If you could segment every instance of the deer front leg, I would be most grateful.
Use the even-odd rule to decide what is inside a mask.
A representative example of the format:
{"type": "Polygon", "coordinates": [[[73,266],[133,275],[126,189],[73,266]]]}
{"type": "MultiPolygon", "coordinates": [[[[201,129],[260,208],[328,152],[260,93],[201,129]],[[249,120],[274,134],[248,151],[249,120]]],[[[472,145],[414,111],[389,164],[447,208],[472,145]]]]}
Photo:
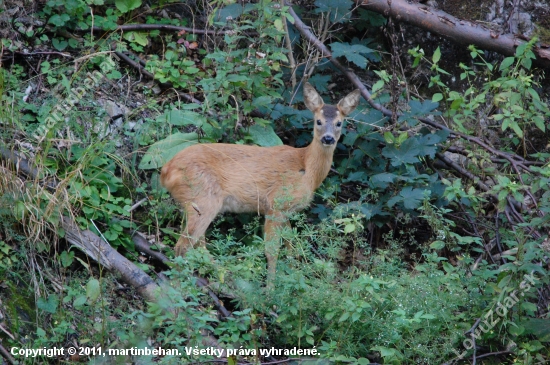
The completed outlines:
{"type": "Polygon", "coordinates": [[[280,230],[286,226],[290,226],[288,220],[284,213],[277,211],[273,211],[265,215],[264,237],[265,247],[265,252],[267,263],[267,286],[272,287],[276,277],[276,268],[279,250],[280,248],[280,230]]]}

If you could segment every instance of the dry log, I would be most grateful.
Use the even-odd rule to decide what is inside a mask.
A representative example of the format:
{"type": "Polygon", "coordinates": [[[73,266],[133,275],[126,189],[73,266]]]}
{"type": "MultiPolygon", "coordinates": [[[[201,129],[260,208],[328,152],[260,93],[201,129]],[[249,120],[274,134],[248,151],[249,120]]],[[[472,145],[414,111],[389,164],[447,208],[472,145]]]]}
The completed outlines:
{"type": "MultiPolygon", "coordinates": [[[[526,42],[512,34],[502,34],[470,21],[459,19],[447,13],[422,4],[408,2],[407,0],[356,0],[357,4],[367,9],[413,25],[444,37],[461,44],[474,45],[483,49],[500,53],[507,56],[514,56],[516,47],[526,42]]],[[[550,67],[550,47],[534,46],[533,51],[536,56],[536,64],[546,68],[550,67]]]]}
{"type": "Polygon", "coordinates": [[[102,266],[111,271],[120,273],[123,280],[135,288],[142,297],[150,301],[156,301],[158,298],[160,287],[154,282],[152,278],[95,234],[88,230],[81,231],[74,221],[67,217],[63,217],[61,225],[65,231],[65,237],[68,242],[82,250],[87,256],[101,264],[102,266]]]}

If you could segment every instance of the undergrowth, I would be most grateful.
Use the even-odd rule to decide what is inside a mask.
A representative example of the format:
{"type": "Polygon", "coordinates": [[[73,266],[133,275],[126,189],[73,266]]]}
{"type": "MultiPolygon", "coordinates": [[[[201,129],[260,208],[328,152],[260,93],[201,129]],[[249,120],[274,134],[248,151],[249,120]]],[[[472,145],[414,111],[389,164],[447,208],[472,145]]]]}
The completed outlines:
{"type": "MultiPolygon", "coordinates": [[[[208,26],[227,31],[222,36],[202,37],[187,32],[131,31],[109,35],[117,50],[143,52],[149,57],[144,68],[166,87],[160,95],[156,86],[125,70],[111,45],[87,35],[83,45],[91,52],[76,66],[53,57],[32,68],[18,62],[0,69],[0,117],[3,163],[0,167],[0,321],[2,346],[28,349],[78,346],[103,351],[146,347],[179,350],[179,355],[153,356],[116,355],[105,358],[89,351],[69,360],[97,363],[149,363],[176,364],[217,359],[216,355],[195,355],[192,350],[217,347],[236,350],[227,362],[271,362],[298,355],[274,352],[296,348],[310,351],[302,358],[350,364],[464,363],[476,355],[500,353],[496,361],[527,364],[547,361],[549,334],[548,268],[550,205],[549,151],[528,138],[546,133],[550,111],[532,62],[536,39],[519,46],[515,55],[495,65],[486,61],[482,52],[471,46],[472,63],[459,65],[463,91],[448,86],[439,48],[429,57],[418,47],[410,50],[412,68],[427,73],[433,94],[425,98],[395,91],[374,39],[332,30],[328,26],[348,21],[359,30],[366,23],[379,28],[384,19],[363,9],[351,12],[342,1],[319,0],[314,3],[311,26],[329,44],[334,56],[356,70],[371,68],[374,100],[385,105],[395,97],[403,113],[392,126],[381,112],[363,103],[347,122],[335,156],[334,172],[325,180],[309,210],[292,216],[292,228],[282,231],[276,282],[267,285],[261,219],[253,215],[221,216],[208,233],[208,252],[196,248],[166,267],[134,249],[132,234],[138,230],[170,258],[184,218],[158,182],[158,169],[180,149],[202,142],[253,143],[264,147],[287,143],[301,148],[311,140],[310,112],[303,110],[299,80],[308,78],[327,102],[348,91],[324,58],[295,41],[285,44],[290,9],[282,3],[265,0],[244,5],[197,1],[193,4],[208,26]],[[82,230],[90,230],[152,276],[161,271],[166,275],[156,302],[144,303],[132,289],[67,242],[62,219],[74,220],[82,230]],[[198,288],[196,275],[208,278],[210,289],[232,313],[223,319],[208,291],[198,288]],[[499,144],[489,149],[473,142],[481,128],[477,121],[483,121],[481,132],[497,137],[499,144]],[[418,117],[444,122],[447,127],[435,131],[419,125],[418,117]],[[463,170],[434,163],[441,156],[452,157],[463,170]],[[9,153],[17,152],[31,163],[28,170],[9,153]],[[290,55],[299,65],[290,70],[290,55]]],[[[94,2],[94,13],[88,1],[59,2],[49,0],[37,15],[54,29],[79,32],[93,25],[112,31],[119,21],[133,21],[142,1],[94,2]]],[[[17,26],[19,39],[1,39],[7,50],[17,52],[21,44],[54,47],[58,52],[81,49],[74,39],[17,26]]],[[[194,11],[162,5],[144,16],[147,22],[188,26],[196,21],[194,11]],[[180,11],[170,19],[164,16],[174,9],[180,11]]],[[[56,361],[45,355],[23,361],[36,364],[56,361]]]]}

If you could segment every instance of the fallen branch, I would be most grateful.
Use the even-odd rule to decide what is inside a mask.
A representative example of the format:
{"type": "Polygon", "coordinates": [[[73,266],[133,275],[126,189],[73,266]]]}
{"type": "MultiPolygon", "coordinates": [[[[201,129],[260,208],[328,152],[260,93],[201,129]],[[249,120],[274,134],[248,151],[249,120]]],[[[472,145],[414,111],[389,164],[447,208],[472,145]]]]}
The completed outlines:
{"type": "MultiPolygon", "coordinates": [[[[509,34],[500,34],[500,32],[489,29],[479,24],[469,21],[456,18],[449,14],[425,5],[403,0],[356,0],[357,4],[367,9],[410,24],[434,33],[458,43],[468,45],[472,44],[483,49],[500,53],[507,56],[514,56],[516,47],[526,42],[515,35],[509,34]]],[[[535,62],[546,68],[550,67],[550,47],[536,46],[532,49],[536,56],[535,62]]]]}
{"type": "MultiPolygon", "coordinates": [[[[12,163],[17,171],[22,173],[26,176],[32,179],[40,179],[38,171],[28,163],[26,159],[21,157],[16,153],[4,147],[0,146],[0,157],[9,163],[12,163]]],[[[54,178],[49,178],[43,183],[47,188],[51,190],[55,190],[58,185],[58,181],[54,178]]]]}
{"type": "MultiPolygon", "coordinates": [[[[100,27],[93,27],[92,30],[94,32],[103,32],[126,31],[145,31],[154,30],[167,31],[184,32],[194,34],[222,35],[229,34],[233,34],[236,32],[232,30],[214,30],[198,29],[186,27],[172,25],[160,24],[129,24],[125,25],[119,25],[116,29],[112,30],[106,30],[100,27]]],[[[90,30],[78,30],[81,32],[87,32],[90,30]]]]}
{"type": "Polygon", "coordinates": [[[123,53],[119,51],[114,51],[114,54],[121,59],[133,67],[137,69],[140,74],[142,74],[148,78],[153,79],[154,79],[154,75],[145,69],[145,67],[140,64],[140,63],[133,60],[130,57],[123,53]]]}
{"type": "Polygon", "coordinates": [[[61,219],[61,225],[65,232],[65,237],[67,241],[78,248],[91,258],[100,264],[108,270],[120,273],[124,281],[135,288],[141,296],[150,301],[157,301],[160,291],[160,286],[156,284],[150,276],[100,238],[96,234],[89,230],[82,231],[73,220],[66,216],[61,219]]]}
{"type": "Polygon", "coordinates": [[[1,343],[1,340],[0,343],[0,353],[6,360],[10,365],[14,365],[17,364],[16,360],[12,357],[10,353],[1,343]]]}

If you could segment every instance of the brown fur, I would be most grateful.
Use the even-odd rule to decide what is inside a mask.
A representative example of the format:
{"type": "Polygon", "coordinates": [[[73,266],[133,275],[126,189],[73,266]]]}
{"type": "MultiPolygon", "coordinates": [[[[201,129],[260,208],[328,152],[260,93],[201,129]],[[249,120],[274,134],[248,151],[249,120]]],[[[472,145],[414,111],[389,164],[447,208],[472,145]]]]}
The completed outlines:
{"type": "Polygon", "coordinates": [[[276,242],[276,228],[289,224],[283,212],[303,210],[313,198],[314,192],[326,177],[331,167],[336,142],[340,136],[341,128],[336,125],[357,106],[360,96],[358,89],[347,96],[336,106],[324,105],[321,98],[312,86],[306,83],[304,87],[304,98],[306,106],[314,113],[314,137],[312,143],[304,148],[295,148],[288,146],[264,147],[227,144],[200,144],[189,147],[181,151],[161,169],[161,183],[183,207],[187,222],[186,227],[175,247],[176,255],[184,255],[188,248],[199,242],[204,243],[203,237],[212,220],[220,213],[229,212],[241,213],[250,212],[266,215],[264,231],[266,243],[266,255],[270,277],[273,279],[275,274],[278,246],[276,242]],[[322,143],[323,137],[331,139],[335,141],[330,145],[322,143]]]}

